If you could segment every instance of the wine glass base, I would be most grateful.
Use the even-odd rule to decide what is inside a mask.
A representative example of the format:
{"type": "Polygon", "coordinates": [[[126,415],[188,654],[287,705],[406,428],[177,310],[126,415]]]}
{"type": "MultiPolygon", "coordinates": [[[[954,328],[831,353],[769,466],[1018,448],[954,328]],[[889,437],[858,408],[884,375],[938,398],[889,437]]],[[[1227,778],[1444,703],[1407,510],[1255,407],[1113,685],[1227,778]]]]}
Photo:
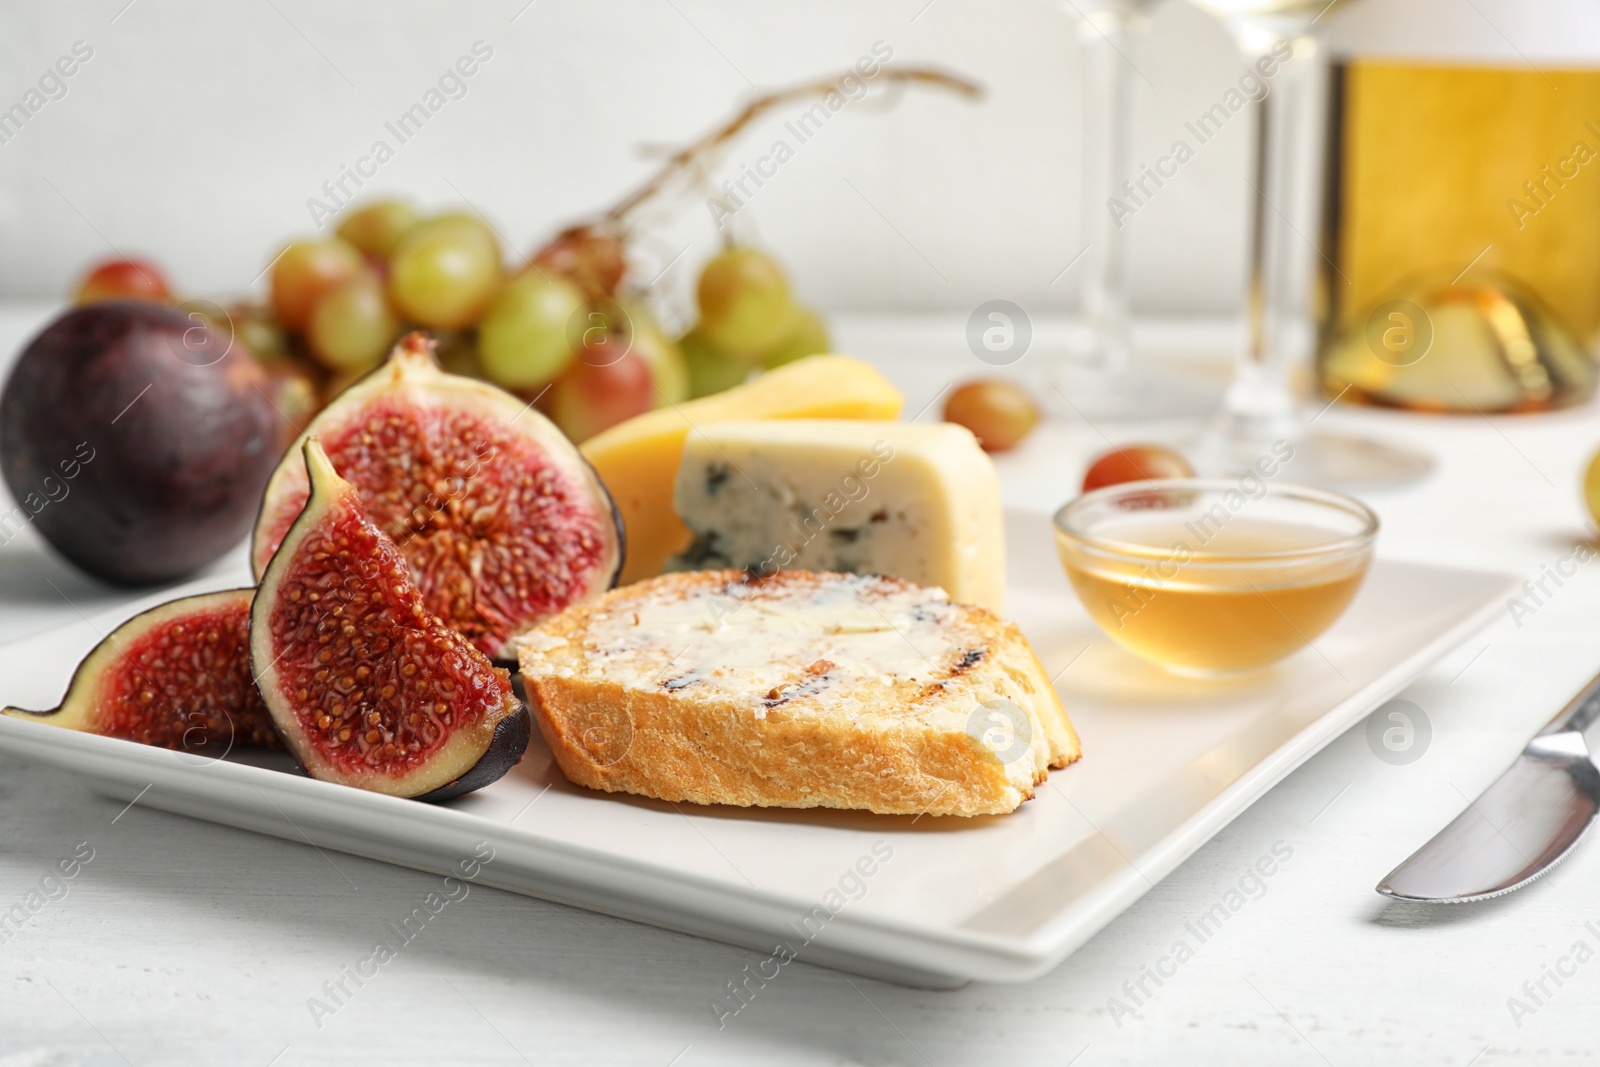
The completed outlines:
{"type": "Polygon", "coordinates": [[[1200,475],[1207,477],[1240,477],[1253,469],[1258,476],[1280,478],[1305,484],[1342,489],[1370,489],[1406,485],[1426,477],[1434,467],[1434,459],[1426,453],[1360,436],[1295,428],[1278,434],[1242,432],[1238,427],[1225,425],[1209,428],[1185,450],[1200,475]]]}
{"type": "Polygon", "coordinates": [[[1220,390],[1176,376],[1157,376],[1133,370],[1106,371],[1087,366],[1068,366],[1058,370],[1049,377],[1044,393],[1047,411],[1054,417],[1066,419],[1080,418],[1092,422],[1141,422],[1204,417],[1215,412],[1220,400],[1220,390]]]}

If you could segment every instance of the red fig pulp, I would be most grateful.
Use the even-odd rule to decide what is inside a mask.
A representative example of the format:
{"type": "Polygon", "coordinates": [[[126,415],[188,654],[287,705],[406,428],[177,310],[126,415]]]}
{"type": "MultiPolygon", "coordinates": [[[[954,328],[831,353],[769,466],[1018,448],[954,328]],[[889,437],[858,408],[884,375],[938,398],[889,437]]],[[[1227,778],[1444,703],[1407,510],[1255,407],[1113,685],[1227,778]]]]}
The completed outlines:
{"type": "Polygon", "coordinates": [[[282,738],[312,777],[399,796],[438,799],[492,782],[515,764],[529,741],[529,717],[512,691],[508,672],[494,667],[480,650],[429,611],[401,551],[368,517],[357,488],[337,474],[315,437],[302,446],[310,495],[265,570],[253,608],[250,633],[251,656],[263,698],[282,738]]]}
{"type": "Polygon", "coordinates": [[[6,715],[156,746],[192,751],[232,745],[277,745],[278,736],[251,675],[248,629],[253,589],[239,589],[188,597],[163,604],[125,622],[105,638],[80,664],[59,707],[42,713],[6,707],[6,715]]]}
{"type": "MultiPolygon", "coordinates": [[[[622,529],[608,493],[576,448],[533,406],[485,382],[443,372],[433,358],[432,343],[419,333],[401,340],[386,364],[346,390],[315,418],[300,440],[316,435],[337,473],[354,486],[368,517],[400,548],[425,606],[493,658],[513,658],[512,639],[568,606],[614,585],[622,559],[622,529]]],[[[259,577],[307,499],[307,474],[297,446],[285,457],[269,482],[251,546],[254,569],[259,577]]]]}

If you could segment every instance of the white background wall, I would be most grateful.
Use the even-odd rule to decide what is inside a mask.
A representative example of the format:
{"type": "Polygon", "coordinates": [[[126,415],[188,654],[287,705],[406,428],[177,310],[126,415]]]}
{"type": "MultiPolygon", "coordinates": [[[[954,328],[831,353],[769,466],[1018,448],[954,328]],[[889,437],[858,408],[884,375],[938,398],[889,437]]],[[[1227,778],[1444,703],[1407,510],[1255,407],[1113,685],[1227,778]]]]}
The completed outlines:
{"type": "MultiPolygon", "coordinates": [[[[314,0],[118,0],[49,4],[0,3],[0,110],[13,105],[76,40],[88,41],[95,54],[9,143],[0,144],[0,297],[60,295],[87,260],[118,250],[155,256],[191,294],[246,289],[285,239],[312,229],[306,201],[386,130],[476,40],[493,47],[493,58],[368,187],[405,192],[441,208],[468,199],[524,251],[561,222],[606,204],[649,170],[640,146],[681,143],[719,120],[749,91],[844,68],[881,39],[894,49],[894,63],[932,62],[979,79],[990,92],[977,106],[936,92],[912,92],[889,114],[847,108],[758,194],[745,216],[788,265],[803,296],[829,310],[964,310],[999,295],[1042,311],[1072,308],[1074,275],[1052,282],[1082,246],[1077,215],[1080,56],[1072,22],[1051,0],[763,0],[511,0],[455,5],[314,0]]],[[[1238,305],[1250,123],[1239,120],[1208,144],[1131,224],[1139,309],[1163,312],[1227,311],[1238,305]]],[[[1158,7],[1137,64],[1137,160],[1162,155],[1189,119],[1236,81],[1240,67],[1223,29],[1193,6],[1172,0],[1158,7]]],[[[1444,16],[1488,41],[1525,32],[1531,16],[1508,0],[1429,0],[1444,16]]],[[[708,211],[692,202],[644,255],[665,259],[691,245],[675,273],[681,285],[716,242],[708,211]]],[[[778,131],[777,121],[756,128],[728,156],[734,167],[761,154],[778,131]]],[[[1399,0],[1367,0],[1355,17],[1382,20],[1399,0]]]]}

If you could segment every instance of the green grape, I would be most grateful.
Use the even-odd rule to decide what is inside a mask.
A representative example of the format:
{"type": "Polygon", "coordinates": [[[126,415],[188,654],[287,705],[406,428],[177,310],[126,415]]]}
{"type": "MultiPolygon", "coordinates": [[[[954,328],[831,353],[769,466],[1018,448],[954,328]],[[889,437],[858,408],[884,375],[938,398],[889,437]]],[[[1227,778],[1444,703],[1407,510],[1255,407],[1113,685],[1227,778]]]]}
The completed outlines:
{"type": "Polygon", "coordinates": [[[449,230],[463,234],[469,234],[492,250],[496,263],[502,260],[499,238],[493,228],[480,216],[466,211],[453,211],[430,217],[417,225],[421,228],[437,231],[449,230]]]}
{"type": "Polygon", "coordinates": [[[945,405],[944,420],[964,426],[977,437],[981,446],[988,452],[1002,452],[1014,447],[1029,435],[1039,420],[1040,412],[1031,395],[1017,384],[1000,380],[980,380],[962,385],[952,392],[945,405]]]}
{"type": "Polygon", "coordinates": [[[790,332],[776,344],[762,355],[760,362],[764,368],[771,369],[808,356],[832,352],[832,346],[826,324],[816,312],[803,307],[796,310],[790,332]]]}
{"type": "Polygon", "coordinates": [[[264,310],[257,312],[253,310],[238,309],[232,312],[236,338],[264,365],[282,362],[290,358],[288,342],[283,330],[274,318],[264,310]]]}
{"type": "Polygon", "coordinates": [[[390,260],[389,295],[398,309],[408,318],[424,326],[436,328],[460,328],[475,324],[499,283],[501,267],[497,245],[480,225],[475,228],[458,216],[430,220],[417,226],[400,241],[390,260]]]}
{"type": "Polygon", "coordinates": [[[364,273],[324,295],[313,308],[307,332],[307,339],[314,356],[326,367],[335,371],[352,371],[375,366],[389,350],[400,330],[400,325],[387,303],[381,283],[371,273],[364,273]]]}
{"type": "Polygon", "coordinates": [[[745,381],[751,370],[744,361],[727,356],[705,336],[699,325],[680,339],[679,346],[687,363],[692,397],[697,398],[721,392],[745,381]]]}
{"type": "Polygon", "coordinates": [[[479,326],[479,358],[488,377],[506,388],[524,388],[550,381],[565,370],[575,357],[568,337],[570,320],[583,306],[584,300],[575,286],[563,278],[528,272],[513,279],[495,296],[479,326]]]}
{"type": "Polygon", "coordinates": [[[273,264],[271,275],[271,303],[280,323],[287,329],[297,331],[305,328],[313,307],[323,295],[367,269],[359,252],[345,240],[336,239],[303,241],[290,244],[273,264]]]}
{"type": "Polygon", "coordinates": [[[703,268],[696,291],[701,320],[698,327],[705,337],[730,358],[742,358],[753,364],[764,350],[775,344],[789,331],[795,310],[786,278],[772,258],[753,248],[730,248],[713,257],[703,268]]]}
{"type": "Polygon", "coordinates": [[[419,215],[410,203],[398,199],[384,199],[371,202],[347,214],[337,228],[336,234],[366,254],[379,259],[388,259],[401,239],[419,222],[419,215]]]}

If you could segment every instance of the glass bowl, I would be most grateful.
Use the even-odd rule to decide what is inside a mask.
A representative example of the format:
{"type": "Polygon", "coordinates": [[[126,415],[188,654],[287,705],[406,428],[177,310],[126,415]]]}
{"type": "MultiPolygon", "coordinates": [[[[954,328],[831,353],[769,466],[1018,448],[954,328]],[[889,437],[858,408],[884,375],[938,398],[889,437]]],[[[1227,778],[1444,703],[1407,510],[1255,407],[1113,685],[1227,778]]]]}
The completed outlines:
{"type": "Polygon", "coordinates": [[[1110,638],[1129,650],[1176,673],[1204,677],[1233,675],[1267,666],[1313,643],[1345,610],[1368,572],[1379,522],[1367,505],[1342,494],[1294,484],[1272,484],[1252,473],[1238,479],[1169,479],[1124,483],[1086,493],[1061,508],[1053,517],[1059,555],[1068,577],[1090,615],[1110,638]]]}

